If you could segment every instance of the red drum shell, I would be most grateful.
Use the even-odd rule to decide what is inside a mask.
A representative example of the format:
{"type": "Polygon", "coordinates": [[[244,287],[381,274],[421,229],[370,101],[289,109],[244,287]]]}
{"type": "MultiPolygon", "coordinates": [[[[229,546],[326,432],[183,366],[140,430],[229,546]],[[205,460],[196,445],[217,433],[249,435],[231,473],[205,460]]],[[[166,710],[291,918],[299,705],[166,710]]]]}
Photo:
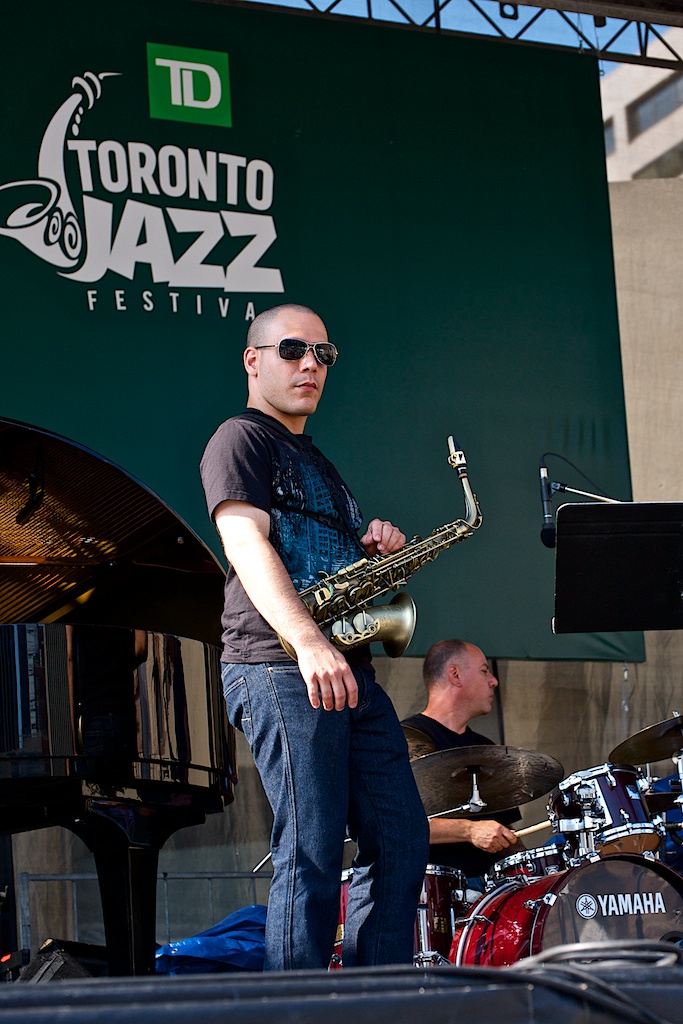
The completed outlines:
{"type": "Polygon", "coordinates": [[[345,927],[347,914],[349,887],[353,874],[353,867],[343,871],[341,877],[340,897],[339,906],[338,922],[333,953],[329,967],[331,969],[339,969],[342,964],[342,952],[345,927]]]}
{"type": "Polygon", "coordinates": [[[469,904],[465,903],[465,880],[461,872],[451,867],[428,864],[418,906],[414,936],[414,953],[439,953],[446,959],[449,954],[453,938],[455,918],[460,918],[466,915],[469,904]]]}
{"type": "Polygon", "coordinates": [[[587,861],[557,874],[525,882],[520,878],[511,879],[483,896],[471,909],[467,923],[457,926],[448,960],[458,965],[506,966],[547,949],[573,943],[636,939],[683,942],[683,877],[661,863],[630,856],[611,856],[592,862],[587,861]]]}

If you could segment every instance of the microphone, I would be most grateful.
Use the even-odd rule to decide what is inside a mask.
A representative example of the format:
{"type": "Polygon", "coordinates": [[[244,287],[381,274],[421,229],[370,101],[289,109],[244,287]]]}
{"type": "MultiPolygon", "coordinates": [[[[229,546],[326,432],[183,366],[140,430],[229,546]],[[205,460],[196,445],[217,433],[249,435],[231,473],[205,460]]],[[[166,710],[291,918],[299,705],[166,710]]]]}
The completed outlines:
{"type": "Polygon", "coordinates": [[[553,519],[551,499],[552,499],[552,491],[550,485],[547,468],[544,462],[541,462],[539,467],[540,481],[540,489],[543,514],[543,525],[540,534],[541,540],[544,545],[549,548],[555,548],[556,530],[553,519]]]}

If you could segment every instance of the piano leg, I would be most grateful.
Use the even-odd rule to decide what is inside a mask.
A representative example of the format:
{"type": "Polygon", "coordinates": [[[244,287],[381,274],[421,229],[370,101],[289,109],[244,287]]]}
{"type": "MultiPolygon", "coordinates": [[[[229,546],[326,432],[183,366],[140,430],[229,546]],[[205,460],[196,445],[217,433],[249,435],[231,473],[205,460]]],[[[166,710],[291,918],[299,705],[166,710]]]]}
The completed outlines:
{"type": "Polygon", "coordinates": [[[155,973],[156,890],[159,848],[127,846],[123,843],[93,850],[98,877],[102,906],[109,971],[110,976],[146,975],[155,973]]]}
{"type": "Polygon", "coordinates": [[[156,895],[159,852],[169,836],[179,828],[204,823],[205,815],[202,810],[187,808],[156,809],[106,800],[88,800],[86,813],[77,821],[71,822],[68,827],[79,836],[94,855],[101,897],[109,971],[110,976],[148,975],[155,973],[156,927],[156,895]]]}

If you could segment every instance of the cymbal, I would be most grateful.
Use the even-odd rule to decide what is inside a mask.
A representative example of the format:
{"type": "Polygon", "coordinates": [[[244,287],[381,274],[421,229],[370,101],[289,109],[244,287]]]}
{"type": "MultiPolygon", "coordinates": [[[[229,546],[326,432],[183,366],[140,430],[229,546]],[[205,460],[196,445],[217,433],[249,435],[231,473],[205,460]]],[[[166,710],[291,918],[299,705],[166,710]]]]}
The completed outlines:
{"type": "Polygon", "coordinates": [[[474,813],[487,814],[509,809],[548,793],[564,776],[563,766],[556,759],[535,751],[501,745],[472,745],[427,754],[412,761],[411,765],[421,798],[428,816],[444,812],[468,802],[472,794],[472,773],[476,772],[481,799],[487,804],[483,811],[458,811],[452,817],[467,817],[474,813]]]}
{"type": "Polygon", "coordinates": [[[435,743],[427,734],[411,726],[403,725],[401,727],[406,737],[408,744],[409,756],[411,761],[416,758],[435,751],[435,743]]]}
{"type": "Polygon", "coordinates": [[[679,715],[646,728],[623,741],[612,750],[608,756],[610,763],[640,765],[666,759],[677,753],[683,746],[683,717],[679,715]]]}
{"type": "Polygon", "coordinates": [[[653,814],[665,812],[676,808],[675,799],[681,794],[671,791],[652,791],[641,793],[647,805],[648,810],[653,814]]]}

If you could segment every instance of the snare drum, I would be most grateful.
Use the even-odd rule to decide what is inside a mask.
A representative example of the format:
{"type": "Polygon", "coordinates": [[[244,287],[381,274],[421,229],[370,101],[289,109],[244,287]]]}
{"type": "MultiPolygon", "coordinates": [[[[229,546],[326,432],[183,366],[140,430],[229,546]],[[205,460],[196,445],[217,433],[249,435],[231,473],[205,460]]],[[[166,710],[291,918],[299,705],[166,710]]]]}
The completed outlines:
{"type": "Polygon", "coordinates": [[[449,960],[458,965],[507,966],[551,948],[568,944],[640,939],[683,943],[683,880],[678,873],[657,861],[648,861],[636,856],[611,856],[594,862],[587,861],[559,873],[528,881],[519,878],[510,878],[484,896],[473,905],[465,922],[457,924],[449,960]]]}
{"type": "Polygon", "coordinates": [[[636,770],[629,766],[605,764],[584,771],[576,772],[560,783],[552,792],[548,806],[549,816],[556,830],[566,836],[566,857],[580,860],[597,852],[601,856],[610,854],[629,853],[641,854],[659,848],[664,827],[652,821],[641,797],[636,770]]]}
{"type": "Polygon", "coordinates": [[[530,878],[546,876],[564,870],[566,866],[563,855],[564,843],[554,843],[543,847],[522,851],[511,855],[495,863],[492,868],[491,872],[494,882],[517,876],[530,878]]]}

